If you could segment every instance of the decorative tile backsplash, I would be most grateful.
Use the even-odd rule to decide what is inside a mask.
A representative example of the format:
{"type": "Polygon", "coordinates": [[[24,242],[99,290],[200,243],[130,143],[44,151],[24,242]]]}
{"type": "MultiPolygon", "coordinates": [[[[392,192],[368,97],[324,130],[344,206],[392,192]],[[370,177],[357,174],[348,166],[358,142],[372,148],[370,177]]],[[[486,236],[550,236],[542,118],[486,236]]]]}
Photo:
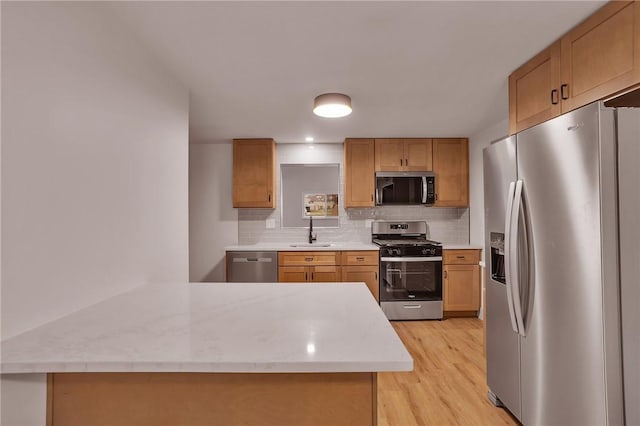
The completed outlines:
{"type": "MultiPolygon", "coordinates": [[[[317,223],[314,223],[314,231],[317,235],[317,242],[371,242],[371,230],[367,223],[371,220],[426,220],[428,228],[428,238],[445,243],[454,244],[469,244],[469,208],[441,208],[418,206],[384,206],[372,208],[352,208],[345,210],[340,204],[339,213],[339,228],[319,228],[317,223]]],[[[281,206],[279,201],[275,209],[238,209],[238,243],[242,245],[275,242],[305,242],[308,235],[308,228],[281,228],[281,206]],[[274,228],[266,228],[268,218],[276,223],[274,228]]],[[[316,144],[312,151],[307,144],[278,144],[278,150],[276,194],[280,194],[280,164],[340,163],[340,200],[342,200],[344,181],[342,154],[342,144],[316,144]]]]}
{"type": "MultiPolygon", "coordinates": [[[[437,208],[418,206],[386,206],[373,208],[340,209],[340,228],[318,228],[314,225],[314,230],[317,234],[317,242],[371,242],[371,229],[367,225],[367,220],[426,220],[428,227],[428,238],[445,243],[456,244],[467,244],[469,240],[469,208],[437,208]]],[[[240,209],[238,213],[239,224],[238,229],[239,244],[252,244],[264,242],[305,242],[308,234],[308,228],[280,228],[280,210],[276,209],[240,209]],[[266,229],[266,219],[275,219],[275,229],[266,229]]]]}

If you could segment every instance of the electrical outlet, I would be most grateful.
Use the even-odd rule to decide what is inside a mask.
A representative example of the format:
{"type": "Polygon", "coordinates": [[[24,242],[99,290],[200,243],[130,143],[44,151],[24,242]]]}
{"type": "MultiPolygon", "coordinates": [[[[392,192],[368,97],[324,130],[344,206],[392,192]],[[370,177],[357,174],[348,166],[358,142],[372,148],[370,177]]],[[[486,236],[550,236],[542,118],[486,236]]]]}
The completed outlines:
{"type": "Polygon", "coordinates": [[[275,228],[275,219],[266,219],[266,227],[267,229],[271,229],[275,228]]]}
{"type": "Polygon", "coordinates": [[[365,227],[367,228],[371,228],[373,220],[371,219],[365,219],[365,227]]]}

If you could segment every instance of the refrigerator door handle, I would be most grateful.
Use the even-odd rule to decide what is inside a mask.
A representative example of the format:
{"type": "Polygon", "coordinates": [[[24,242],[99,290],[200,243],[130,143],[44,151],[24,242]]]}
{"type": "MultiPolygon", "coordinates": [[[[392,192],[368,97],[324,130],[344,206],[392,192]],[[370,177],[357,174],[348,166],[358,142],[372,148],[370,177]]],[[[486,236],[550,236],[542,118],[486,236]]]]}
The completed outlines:
{"type": "Polygon", "coordinates": [[[512,328],[515,333],[519,333],[515,314],[512,290],[511,265],[511,252],[510,248],[511,244],[511,237],[512,213],[514,201],[516,182],[511,182],[509,186],[508,195],[507,210],[505,216],[505,255],[504,259],[505,267],[505,279],[506,285],[509,316],[512,328]]]}
{"type": "Polygon", "coordinates": [[[519,334],[524,337],[525,335],[520,289],[520,273],[519,275],[520,266],[518,263],[518,243],[520,210],[522,205],[522,198],[523,180],[517,180],[515,186],[515,191],[510,221],[511,225],[509,246],[510,268],[512,268],[511,275],[511,280],[515,318],[519,334]]]}

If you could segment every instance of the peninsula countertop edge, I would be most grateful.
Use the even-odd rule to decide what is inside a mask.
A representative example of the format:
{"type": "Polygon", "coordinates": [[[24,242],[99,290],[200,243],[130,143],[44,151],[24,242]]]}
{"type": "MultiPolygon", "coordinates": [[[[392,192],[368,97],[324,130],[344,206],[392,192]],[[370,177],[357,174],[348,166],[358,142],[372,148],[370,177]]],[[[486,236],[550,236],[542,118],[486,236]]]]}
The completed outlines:
{"type": "Polygon", "coordinates": [[[2,342],[1,373],[115,372],[271,373],[302,373],[412,371],[413,360],[364,283],[165,283],[143,285],[8,339],[2,342]]]}

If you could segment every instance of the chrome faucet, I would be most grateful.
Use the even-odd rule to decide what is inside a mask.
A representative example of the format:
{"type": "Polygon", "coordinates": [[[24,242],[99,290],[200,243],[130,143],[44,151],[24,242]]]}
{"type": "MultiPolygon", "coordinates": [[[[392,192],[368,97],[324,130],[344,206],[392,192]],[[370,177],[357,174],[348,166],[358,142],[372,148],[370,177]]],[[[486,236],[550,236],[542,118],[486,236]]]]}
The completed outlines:
{"type": "Polygon", "coordinates": [[[314,236],[313,231],[313,224],[312,217],[313,216],[309,215],[309,231],[308,240],[309,244],[311,244],[315,241],[317,240],[317,236],[314,236]]]}

